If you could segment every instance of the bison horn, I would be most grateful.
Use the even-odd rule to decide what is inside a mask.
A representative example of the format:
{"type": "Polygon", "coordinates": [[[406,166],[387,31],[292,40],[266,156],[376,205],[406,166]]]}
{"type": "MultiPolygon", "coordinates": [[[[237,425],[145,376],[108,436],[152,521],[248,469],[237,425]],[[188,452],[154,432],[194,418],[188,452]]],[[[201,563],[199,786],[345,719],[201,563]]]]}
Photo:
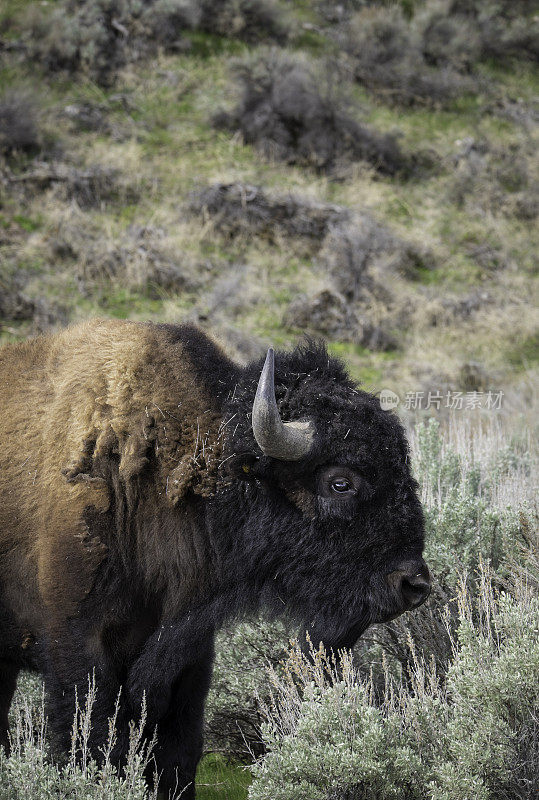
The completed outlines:
{"type": "Polygon", "coordinates": [[[259,381],[252,411],[252,423],[254,435],[257,443],[265,455],[281,460],[290,461],[297,461],[307,455],[311,449],[314,435],[314,428],[311,422],[282,422],[276,402],[274,386],[274,353],[273,348],[269,348],[259,381]]]}

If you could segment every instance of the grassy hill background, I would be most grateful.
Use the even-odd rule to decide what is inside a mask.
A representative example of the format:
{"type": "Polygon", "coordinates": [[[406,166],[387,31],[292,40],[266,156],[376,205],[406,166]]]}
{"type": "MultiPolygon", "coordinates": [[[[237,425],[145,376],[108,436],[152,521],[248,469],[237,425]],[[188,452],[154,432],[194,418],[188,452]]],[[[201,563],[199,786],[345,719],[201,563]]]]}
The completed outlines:
{"type": "Polygon", "coordinates": [[[532,3],[445,2],[361,3],[210,1],[61,0],[42,3],[4,2],[0,18],[0,247],[0,337],[10,340],[93,315],[176,321],[190,318],[217,334],[233,354],[244,359],[260,354],[268,344],[290,345],[304,332],[326,337],[371,389],[387,386],[398,391],[516,388],[510,399],[516,406],[528,404],[537,363],[536,261],[539,202],[537,148],[537,20],[532,3]]]}

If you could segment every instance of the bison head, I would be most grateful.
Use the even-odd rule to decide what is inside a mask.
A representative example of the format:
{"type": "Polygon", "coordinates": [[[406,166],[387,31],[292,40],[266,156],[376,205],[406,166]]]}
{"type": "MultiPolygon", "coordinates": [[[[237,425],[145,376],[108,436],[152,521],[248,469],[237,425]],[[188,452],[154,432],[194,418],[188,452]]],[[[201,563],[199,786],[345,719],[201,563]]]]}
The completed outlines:
{"type": "Polygon", "coordinates": [[[285,607],[305,624],[315,645],[322,640],[328,648],[351,647],[370,623],[386,621],[423,603],[430,591],[429,571],[423,559],[424,521],[416,484],[410,473],[408,446],[403,429],[396,416],[381,409],[377,397],[357,388],[338,359],[329,357],[324,347],[308,343],[289,353],[273,354],[270,349],[264,364],[248,366],[228,399],[225,423],[227,456],[225,466],[232,479],[214,504],[214,525],[229,532],[234,565],[227,566],[229,579],[241,582],[243,589],[281,611],[285,607]]]}

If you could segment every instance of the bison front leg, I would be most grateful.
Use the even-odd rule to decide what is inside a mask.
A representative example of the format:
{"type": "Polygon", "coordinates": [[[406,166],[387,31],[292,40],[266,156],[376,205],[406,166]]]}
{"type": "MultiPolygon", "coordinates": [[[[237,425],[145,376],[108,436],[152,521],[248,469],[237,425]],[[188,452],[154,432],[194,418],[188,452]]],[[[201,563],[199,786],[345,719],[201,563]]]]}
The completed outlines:
{"type": "Polygon", "coordinates": [[[0,747],[4,747],[7,753],[9,750],[9,735],[8,714],[13,695],[15,691],[19,667],[6,661],[0,659],[0,747]]]}
{"type": "Polygon", "coordinates": [[[165,715],[157,727],[157,742],[154,753],[156,770],[159,777],[159,788],[167,798],[178,796],[183,800],[192,800],[195,796],[195,777],[197,766],[202,754],[203,744],[203,719],[204,707],[211,680],[213,653],[211,649],[208,659],[192,665],[184,670],[174,683],[169,707],[165,715]]]}
{"type": "Polygon", "coordinates": [[[210,686],[214,654],[214,635],[212,631],[195,640],[176,639],[164,633],[158,643],[165,649],[160,650],[160,658],[153,662],[153,669],[149,673],[147,659],[143,657],[133,665],[130,677],[131,687],[135,697],[147,696],[148,728],[156,727],[157,739],[154,751],[154,764],[150,767],[159,777],[159,789],[168,797],[180,796],[184,800],[192,800],[195,796],[195,776],[197,765],[202,754],[204,705],[210,686]]]}
{"type": "Polygon", "coordinates": [[[67,753],[71,750],[75,716],[78,715],[79,725],[77,749],[85,745],[91,755],[98,763],[102,761],[102,751],[105,747],[109,736],[109,720],[116,717],[116,743],[111,759],[115,765],[122,766],[129,748],[129,716],[125,701],[122,702],[121,687],[116,675],[105,667],[83,657],[83,648],[72,643],[72,647],[66,648],[60,655],[57,650],[48,663],[44,673],[46,696],[46,711],[52,738],[53,748],[57,754],[67,753]],[[89,714],[88,739],[83,743],[83,722],[89,714]],[[72,664],[66,663],[69,656],[72,664]]]}
{"type": "Polygon", "coordinates": [[[111,754],[111,762],[120,768],[124,765],[129,749],[129,721],[137,718],[122,689],[122,675],[127,674],[127,668],[120,669],[115,651],[108,648],[84,618],[56,624],[44,643],[44,655],[43,674],[46,692],[46,708],[53,748],[58,755],[70,752],[72,745],[73,723],[77,712],[80,722],[89,714],[89,723],[86,742],[79,725],[79,740],[77,750],[84,745],[93,759],[99,763],[103,762],[103,751],[106,747],[110,729],[109,720],[115,718],[115,746],[111,754]]]}

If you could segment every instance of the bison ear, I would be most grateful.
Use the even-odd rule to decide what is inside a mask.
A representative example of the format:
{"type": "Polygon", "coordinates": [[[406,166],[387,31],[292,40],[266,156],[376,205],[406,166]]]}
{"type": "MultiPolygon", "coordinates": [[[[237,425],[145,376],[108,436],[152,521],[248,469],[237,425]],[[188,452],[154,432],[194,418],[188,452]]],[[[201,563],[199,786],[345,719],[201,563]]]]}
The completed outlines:
{"type": "Polygon", "coordinates": [[[245,480],[253,480],[256,476],[256,466],[260,458],[251,453],[242,453],[240,454],[235,454],[227,459],[223,466],[225,472],[228,477],[245,480]]]}

